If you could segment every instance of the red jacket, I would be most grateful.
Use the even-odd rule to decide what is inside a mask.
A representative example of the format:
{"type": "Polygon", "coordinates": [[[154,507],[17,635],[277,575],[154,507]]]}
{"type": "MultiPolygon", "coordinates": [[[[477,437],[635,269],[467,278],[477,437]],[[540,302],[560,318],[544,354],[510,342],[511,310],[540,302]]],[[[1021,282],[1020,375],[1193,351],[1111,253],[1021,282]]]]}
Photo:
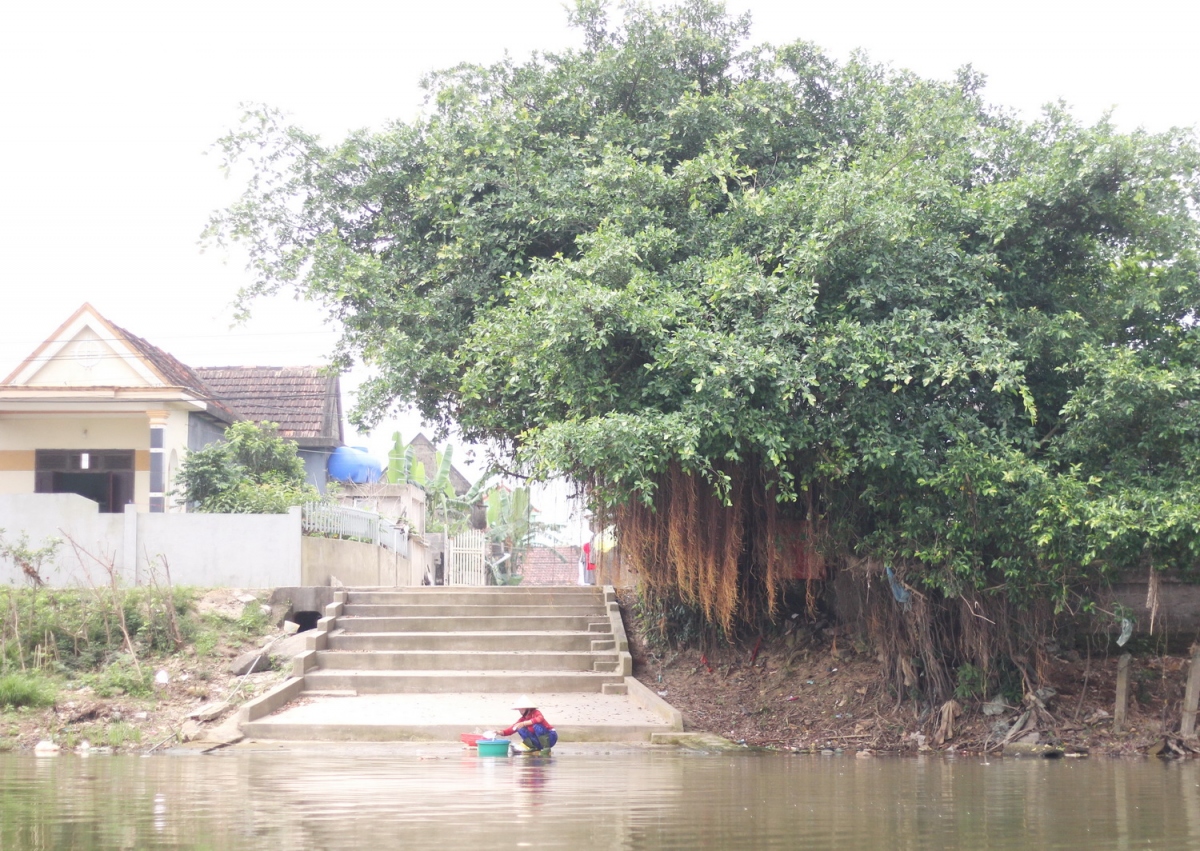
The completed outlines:
{"type": "Polygon", "coordinates": [[[532,732],[537,736],[554,729],[545,719],[538,709],[534,708],[525,711],[514,725],[504,730],[499,731],[498,735],[503,736],[508,736],[513,735],[516,731],[516,724],[523,722],[530,722],[529,726],[533,728],[532,732]],[[542,729],[537,729],[540,724],[542,729]]]}

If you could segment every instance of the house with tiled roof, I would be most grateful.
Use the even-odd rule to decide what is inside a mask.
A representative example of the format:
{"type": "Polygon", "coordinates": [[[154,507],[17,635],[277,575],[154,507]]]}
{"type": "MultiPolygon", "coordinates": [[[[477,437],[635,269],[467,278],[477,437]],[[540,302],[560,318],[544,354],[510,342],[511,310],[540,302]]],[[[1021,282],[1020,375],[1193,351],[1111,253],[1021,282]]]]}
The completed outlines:
{"type": "Polygon", "coordinates": [[[196,367],[195,372],[216,398],[233,410],[240,419],[279,424],[278,435],[298,444],[298,454],[304,459],[309,480],[324,492],[328,460],[333,450],[344,443],[340,382],[337,374],[328,374],[321,367],[309,366],[293,367],[228,366],[224,367],[196,367]]]}
{"type": "Polygon", "coordinates": [[[279,422],[286,436],[300,444],[312,483],[325,487],[325,458],[342,440],[340,389],[337,376],[325,376],[315,367],[283,368],[247,367],[193,369],[158,347],[108,320],[89,304],[84,304],[0,383],[0,494],[41,493],[75,493],[99,503],[101,513],[119,513],[131,504],[148,513],[177,510],[170,497],[176,471],[186,452],[219,440],[228,425],[239,420],[279,422]]]}

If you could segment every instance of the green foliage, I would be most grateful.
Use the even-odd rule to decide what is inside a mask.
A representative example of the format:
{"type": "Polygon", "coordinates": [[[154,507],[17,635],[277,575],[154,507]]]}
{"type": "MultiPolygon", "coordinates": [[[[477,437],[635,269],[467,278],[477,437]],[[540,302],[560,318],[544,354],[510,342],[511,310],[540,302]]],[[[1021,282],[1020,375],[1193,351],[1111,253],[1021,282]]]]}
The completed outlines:
{"type": "Polygon", "coordinates": [[[269,616],[262,612],[259,605],[247,605],[235,619],[211,612],[193,620],[191,627],[191,640],[197,654],[203,656],[217,655],[221,643],[255,641],[271,630],[269,616]]]}
{"type": "Polygon", "coordinates": [[[194,621],[187,616],[194,606],[196,591],[191,588],[176,588],[155,583],[132,591],[131,605],[126,603],[126,621],[142,646],[150,652],[170,652],[175,651],[192,639],[195,631],[194,621]]]}
{"type": "Polygon", "coordinates": [[[169,652],[177,649],[176,632],[183,641],[191,638],[194,628],[190,615],[194,607],[195,592],[191,589],[176,589],[168,596],[154,586],[128,589],[48,589],[41,591],[0,587],[0,610],[9,614],[0,625],[0,666],[7,667],[50,662],[65,670],[87,670],[101,665],[114,652],[125,648],[120,627],[122,616],[131,635],[143,652],[169,652]]]}
{"type": "Polygon", "coordinates": [[[513,552],[529,545],[533,535],[533,526],[530,518],[529,487],[494,487],[487,494],[485,501],[487,508],[487,537],[499,544],[504,544],[507,551],[513,552]]]}
{"type": "Polygon", "coordinates": [[[153,692],[153,683],[154,671],[148,666],[138,667],[132,658],[126,655],[119,654],[98,673],[85,675],[82,679],[93,687],[97,695],[105,698],[120,695],[127,695],[131,697],[149,697],[153,692]]]}
{"type": "Polygon", "coordinates": [[[40,547],[30,547],[28,533],[21,532],[16,541],[11,541],[6,538],[4,529],[0,527],[0,560],[7,560],[20,569],[26,584],[36,587],[43,585],[46,578],[43,574],[46,564],[52,562],[63,543],[61,539],[56,537],[46,538],[40,547]]]}
{"type": "Polygon", "coordinates": [[[521,580],[519,572],[525,554],[540,534],[557,532],[561,527],[534,519],[529,487],[510,487],[497,486],[486,490],[483,497],[486,509],[487,537],[511,558],[494,572],[497,584],[518,584],[521,580]]]}
{"type": "Polygon", "coordinates": [[[268,631],[270,624],[268,615],[260,605],[251,604],[244,607],[236,622],[238,634],[245,639],[249,639],[259,636],[268,631]]]}
{"type": "Polygon", "coordinates": [[[220,634],[214,629],[198,631],[194,638],[193,645],[197,655],[202,657],[215,655],[220,639],[220,634]]]}
{"type": "Polygon", "coordinates": [[[41,707],[54,705],[56,697],[56,691],[53,685],[40,674],[12,672],[0,676],[0,708],[6,709],[21,707],[41,707]]]}
{"type": "Polygon", "coordinates": [[[118,749],[128,744],[139,744],[142,739],[142,734],[140,729],[130,724],[123,722],[118,722],[107,726],[104,732],[103,743],[111,748],[118,749]]]}
{"type": "MultiPolygon", "coordinates": [[[[411,481],[415,481],[416,470],[414,465],[415,449],[411,444],[405,445],[402,440],[401,433],[397,431],[393,433],[393,446],[389,453],[389,462],[386,474],[387,481],[392,484],[402,484],[411,481]]],[[[422,483],[424,477],[422,468],[422,483]]]]}
{"type": "Polygon", "coordinates": [[[954,697],[960,700],[970,700],[984,697],[987,687],[987,678],[985,673],[981,668],[969,663],[964,663],[958,667],[956,675],[956,686],[954,692],[954,697]]]}
{"type": "Polygon", "coordinates": [[[244,513],[251,514],[286,513],[290,507],[319,499],[318,491],[307,483],[302,459],[297,455],[295,443],[279,437],[276,433],[278,426],[273,423],[238,422],[226,429],[224,441],[187,453],[179,469],[179,491],[181,501],[204,513],[244,513]]]}
{"type": "Polygon", "coordinates": [[[606,3],[580,0],[572,14],[587,49],[434,73],[425,117],[327,145],[263,109],[221,142],[228,160],[254,169],[242,201],[215,217],[208,237],[243,239],[258,277],[243,301],[288,286],[325,305],[344,323],[343,358],[362,357],[379,370],[360,392],[356,421],[373,424],[397,403],[414,403],[425,418],[501,447],[533,475],[567,474],[588,483],[598,507],[649,499],[672,468],[703,478],[725,498],[733,465],[761,474],[779,501],[805,499],[830,555],[855,553],[902,567],[906,582],[937,599],[956,600],[965,592],[1066,606],[1078,586],[1131,566],[1192,570],[1200,553],[1200,177],[1200,152],[1190,131],[1120,133],[1106,120],[1084,127],[1058,106],[1027,123],[982,100],[983,79],[968,68],[951,81],[930,81],[855,57],[840,65],[811,44],[745,47],[748,24],[709,0],[623,5],[621,24],[609,26],[606,3]]]}

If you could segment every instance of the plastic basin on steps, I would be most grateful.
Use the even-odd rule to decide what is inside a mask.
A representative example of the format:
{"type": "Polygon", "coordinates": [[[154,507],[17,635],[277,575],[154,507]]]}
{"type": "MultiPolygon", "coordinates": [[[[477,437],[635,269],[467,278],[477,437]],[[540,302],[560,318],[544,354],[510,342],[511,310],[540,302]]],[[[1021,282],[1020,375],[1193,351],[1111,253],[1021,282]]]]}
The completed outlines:
{"type": "Polygon", "coordinates": [[[504,756],[508,756],[510,744],[509,740],[505,739],[481,739],[476,742],[477,751],[479,756],[487,756],[491,757],[504,756]]]}

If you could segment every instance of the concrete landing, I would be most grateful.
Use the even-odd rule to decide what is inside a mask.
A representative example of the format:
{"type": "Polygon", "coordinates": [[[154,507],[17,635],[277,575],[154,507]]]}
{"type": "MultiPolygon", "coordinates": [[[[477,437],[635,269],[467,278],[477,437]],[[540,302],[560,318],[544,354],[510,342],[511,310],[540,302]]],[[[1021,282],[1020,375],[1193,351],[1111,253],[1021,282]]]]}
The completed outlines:
{"type": "MultiPolygon", "coordinates": [[[[518,719],[518,713],[511,708],[520,695],[515,693],[367,694],[352,696],[301,697],[272,715],[241,725],[246,738],[297,741],[357,741],[361,742],[420,741],[456,742],[460,734],[503,729],[518,719]]],[[[653,734],[672,730],[674,725],[660,714],[647,709],[630,695],[583,693],[544,693],[530,696],[558,732],[561,742],[646,742],[653,734]]]]}

